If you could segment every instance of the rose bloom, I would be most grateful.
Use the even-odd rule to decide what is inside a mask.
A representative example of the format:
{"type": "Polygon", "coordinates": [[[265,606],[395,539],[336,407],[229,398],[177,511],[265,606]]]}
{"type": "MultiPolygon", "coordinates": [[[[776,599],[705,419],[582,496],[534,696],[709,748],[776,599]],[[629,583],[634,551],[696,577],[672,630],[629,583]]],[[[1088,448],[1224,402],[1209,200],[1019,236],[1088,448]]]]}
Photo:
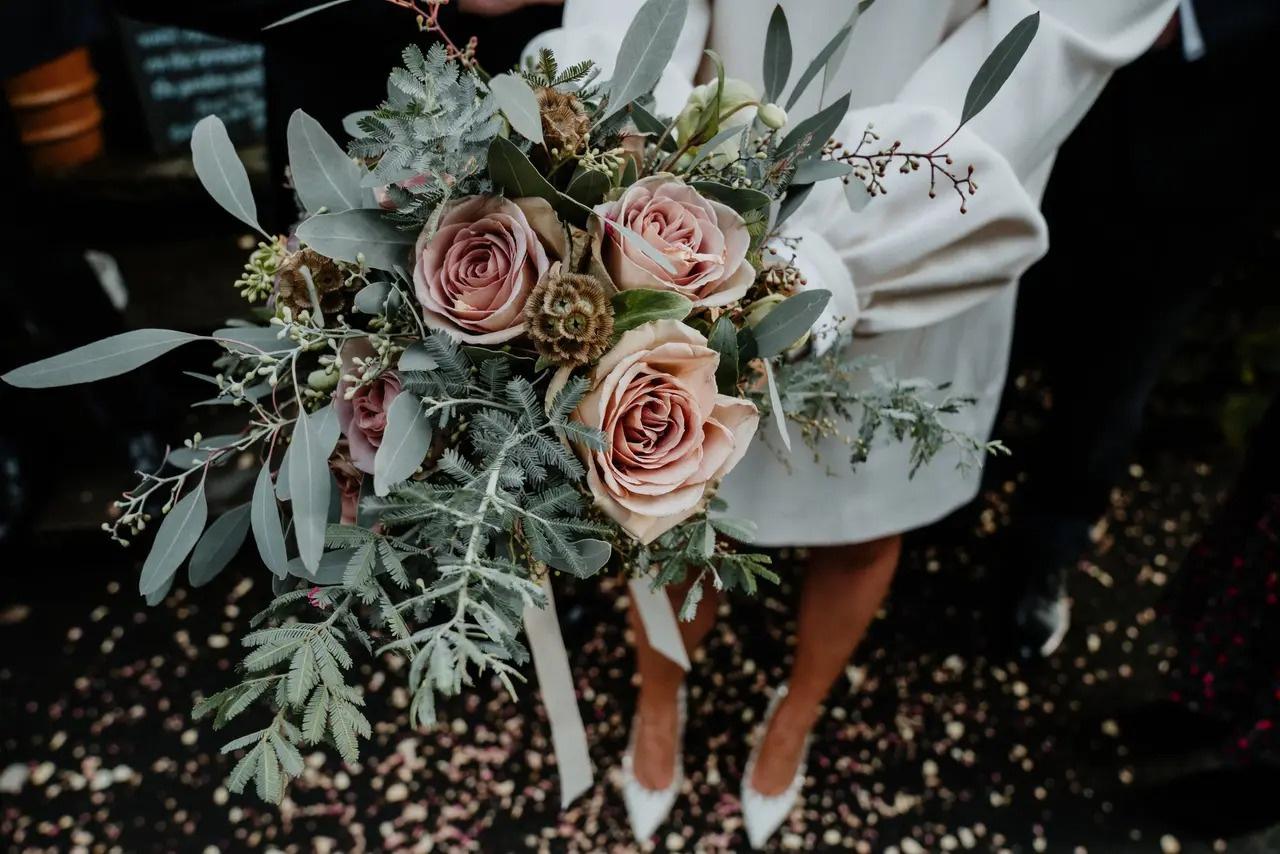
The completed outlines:
{"type": "Polygon", "coordinates": [[[365,338],[355,338],[344,343],[341,353],[340,380],[334,392],[334,404],[341,433],[347,439],[352,464],[361,471],[372,475],[374,468],[374,458],[385,431],[388,410],[401,389],[400,380],[394,372],[384,372],[371,382],[357,388],[349,400],[346,392],[352,385],[345,377],[355,371],[353,357],[368,358],[375,353],[365,338]]]}
{"type": "Polygon", "coordinates": [[[495,196],[471,196],[447,207],[434,234],[423,232],[415,248],[414,284],[428,326],[446,331],[467,343],[490,344],[508,341],[524,332],[523,310],[529,292],[548,270],[552,261],[564,257],[564,234],[557,215],[545,198],[523,198],[512,200],[495,196]]]}
{"type": "Polygon", "coordinates": [[[751,241],[742,216],[724,204],[704,198],[693,188],[668,175],[657,175],[638,180],[616,201],[597,205],[590,226],[596,258],[604,273],[619,290],[643,288],[676,291],[702,306],[725,305],[743,297],[754,279],[755,271],[745,258],[751,241]],[[670,261],[676,272],[667,271],[615,228],[609,228],[605,222],[619,222],[641,236],[670,261]]]}
{"type": "MultiPolygon", "coordinates": [[[[751,401],[718,393],[715,376],[719,357],[701,334],[676,320],[658,320],[625,332],[615,346],[602,357],[591,374],[592,388],[582,399],[574,413],[575,420],[604,432],[608,445],[600,451],[579,447],[587,469],[588,487],[597,505],[638,541],[646,545],[701,509],[711,488],[742,459],[758,426],[759,414],[751,401]]],[[[568,370],[561,370],[547,395],[550,399],[568,380],[568,370]]]]}

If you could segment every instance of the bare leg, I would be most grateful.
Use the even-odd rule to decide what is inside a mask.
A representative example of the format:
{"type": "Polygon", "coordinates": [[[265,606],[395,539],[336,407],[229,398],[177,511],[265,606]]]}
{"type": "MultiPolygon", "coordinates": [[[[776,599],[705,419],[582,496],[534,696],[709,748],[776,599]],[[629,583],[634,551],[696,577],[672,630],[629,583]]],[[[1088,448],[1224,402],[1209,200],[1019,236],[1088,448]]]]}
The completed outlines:
{"type": "Polygon", "coordinates": [[[787,695],[780,704],[769,727],[753,773],[752,788],[765,795],[777,795],[788,787],[802,758],[804,740],[818,719],[820,705],[846,666],[887,594],[901,552],[901,537],[895,536],[856,545],[812,550],[803,585],[798,619],[797,644],[787,695]]]}
{"type": "MultiPolygon", "coordinates": [[[[637,707],[637,725],[634,771],[636,779],[648,789],[657,790],[668,787],[674,775],[678,733],[677,694],[686,674],[681,667],[650,646],[634,603],[628,614],[635,637],[637,668],[641,679],[637,707]]],[[[704,584],[704,592],[693,621],[679,623],[682,638],[691,658],[715,622],[719,601],[717,591],[709,584],[704,584]]],[[[677,613],[692,583],[668,586],[668,594],[677,613]]]]}

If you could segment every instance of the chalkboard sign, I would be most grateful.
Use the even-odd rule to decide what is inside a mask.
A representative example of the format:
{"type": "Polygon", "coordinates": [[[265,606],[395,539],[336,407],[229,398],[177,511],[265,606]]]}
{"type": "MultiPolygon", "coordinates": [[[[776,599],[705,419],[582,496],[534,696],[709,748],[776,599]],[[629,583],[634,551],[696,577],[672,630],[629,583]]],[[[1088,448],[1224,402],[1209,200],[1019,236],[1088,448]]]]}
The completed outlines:
{"type": "Polygon", "coordinates": [[[206,115],[216,114],[224,121],[235,144],[244,145],[262,141],[266,120],[262,46],[225,40],[191,30],[121,20],[125,53],[134,75],[143,114],[154,149],[162,155],[187,149],[194,124],[206,115]]]}

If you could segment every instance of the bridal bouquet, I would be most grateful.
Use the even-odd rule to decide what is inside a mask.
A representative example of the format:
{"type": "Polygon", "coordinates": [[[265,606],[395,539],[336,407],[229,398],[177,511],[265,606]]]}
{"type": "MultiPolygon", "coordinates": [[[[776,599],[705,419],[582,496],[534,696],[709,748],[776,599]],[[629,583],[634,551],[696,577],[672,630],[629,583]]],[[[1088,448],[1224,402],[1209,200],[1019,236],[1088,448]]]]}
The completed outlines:
{"type": "MultiPolygon", "coordinates": [[[[651,91],[670,58],[686,12],[684,0],[650,0],[633,21],[607,82],[590,62],[563,68],[549,52],[519,71],[488,77],[467,47],[407,48],[378,109],[348,117],[345,150],[303,111],[294,113],[288,129],[292,181],[304,216],[290,236],[263,233],[246,173],[217,117],[204,118],[192,135],[193,165],[215,201],[262,237],[237,284],[255,319],[202,335],[157,329],[131,331],[12,371],[3,378],[14,386],[49,387],[117,376],[184,344],[205,341],[218,346],[204,405],[240,410],[245,425],[231,435],[194,435],[117,503],[118,516],[104,527],[123,544],[159,523],[138,587],[151,604],[163,599],[185,561],[191,587],[208,584],[251,536],[277,596],[241,641],[248,650],[234,684],[199,701],[194,712],[220,728],[260,701],[270,708],[264,726],[228,742],[223,752],[241,752],[229,785],[277,802],[304,766],[301,748],[327,741],[349,763],[371,730],[352,671],[356,651],[404,656],[414,725],[434,722],[436,699],[492,676],[513,692],[529,658],[521,626],[548,603],[552,570],[586,579],[610,564],[657,587],[690,576],[749,593],[773,575],[767,556],[751,552],[752,523],[727,516],[715,490],[765,428],[789,446],[788,423],[812,440],[855,414],[862,428],[849,441],[854,465],[881,435],[911,443],[917,464],[952,442],[982,454],[985,446],[949,431],[940,418],[965,400],[926,401],[919,384],[864,380],[865,367],[836,358],[826,291],[808,288],[774,233],[817,180],[844,181],[853,215],[881,191],[890,170],[926,168],[968,196],[973,178],[951,173],[946,156],[879,146],[872,132],[853,150],[829,140],[849,108],[848,94],[792,126],[778,100],[790,106],[843,54],[853,20],[795,77],[785,16],[779,7],[768,30],[762,93],[717,73],[673,119],[655,115],[651,91]],[[210,521],[206,487],[222,468],[249,460],[259,468],[251,496],[210,521]]],[[[993,96],[1035,30],[1030,18],[982,68],[966,106],[966,120],[993,96]]],[[[681,611],[697,608],[697,584],[681,611]]]]}

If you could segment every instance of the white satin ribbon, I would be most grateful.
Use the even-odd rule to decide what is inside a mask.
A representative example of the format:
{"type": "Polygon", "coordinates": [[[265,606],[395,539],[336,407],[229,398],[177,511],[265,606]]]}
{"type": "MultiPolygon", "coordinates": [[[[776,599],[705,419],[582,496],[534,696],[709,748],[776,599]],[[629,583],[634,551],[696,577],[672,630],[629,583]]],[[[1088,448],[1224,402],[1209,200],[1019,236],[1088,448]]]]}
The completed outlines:
{"type": "Polygon", "coordinates": [[[523,615],[525,631],[551,729],[552,741],[560,778],[561,808],[565,808],[593,785],[593,773],[588,751],[585,730],[578,705],[566,650],[559,624],[549,577],[544,575],[541,587],[546,598],[546,608],[525,607],[523,615]]]}
{"type": "Polygon", "coordinates": [[[653,590],[649,580],[642,578],[632,578],[628,584],[650,646],[687,671],[691,667],[670,600],[664,589],[653,590]]]}

